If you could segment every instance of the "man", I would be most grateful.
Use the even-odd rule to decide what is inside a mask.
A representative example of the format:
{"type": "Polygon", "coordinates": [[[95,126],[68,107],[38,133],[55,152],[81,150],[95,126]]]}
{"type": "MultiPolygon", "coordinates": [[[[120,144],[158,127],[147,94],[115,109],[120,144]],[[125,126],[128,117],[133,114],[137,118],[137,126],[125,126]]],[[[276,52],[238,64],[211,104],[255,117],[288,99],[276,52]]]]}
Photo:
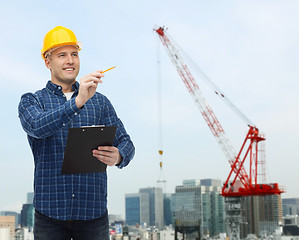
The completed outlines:
{"type": "Polygon", "coordinates": [[[132,142],[121,121],[117,116],[113,107],[107,97],[95,91],[102,80],[103,74],[99,71],[95,71],[80,79],[80,85],[76,80],[80,66],[79,54],[80,46],[74,33],[65,27],[59,26],[51,30],[45,35],[42,56],[51,74],[51,79],[44,88],[34,93],[28,93],[23,95],[19,104],[19,117],[23,128],[26,132],[34,157],[35,166],[34,181],[34,196],[35,218],[34,231],[35,239],[45,239],[49,240],[72,239],[77,240],[109,239],[109,231],[107,207],[107,173],[93,173],[62,175],[61,171],[68,132],[68,128],[95,125],[117,126],[116,136],[113,146],[106,146],[100,147],[92,152],[93,156],[109,166],[126,167],[133,157],[135,150],[132,142]]]}

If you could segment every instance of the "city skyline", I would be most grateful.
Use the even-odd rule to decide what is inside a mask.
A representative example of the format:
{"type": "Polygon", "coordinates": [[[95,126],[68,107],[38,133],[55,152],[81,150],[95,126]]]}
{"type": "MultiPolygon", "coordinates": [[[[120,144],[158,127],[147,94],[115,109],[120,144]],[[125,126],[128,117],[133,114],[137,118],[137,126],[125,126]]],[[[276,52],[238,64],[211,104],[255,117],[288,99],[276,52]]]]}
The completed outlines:
{"type": "MultiPolygon", "coordinates": [[[[221,181],[214,179],[191,179],[183,181],[182,185],[176,187],[176,192],[173,194],[160,196],[151,203],[150,197],[151,193],[162,191],[162,188],[147,188],[139,189],[139,194],[126,194],[126,218],[123,219],[115,215],[109,215],[109,219],[112,236],[116,233],[127,235],[130,230],[130,235],[147,235],[146,231],[162,233],[164,236],[166,230],[171,240],[176,233],[182,233],[184,225],[188,231],[194,231],[189,237],[194,238],[197,234],[224,239],[228,233],[225,226],[224,213],[224,199],[219,194],[221,187],[221,181]],[[161,204],[163,205],[164,221],[166,221],[166,216],[175,217],[168,223],[164,222],[164,226],[159,231],[155,222],[149,223],[149,215],[155,216],[161,212],[154,210],[161,204]],[[196,225],[197,221],[193,222],[189,220],[199,217],[204,220],[201,225],[196,225]],[[184,224],[178,224],[174,229],[170,225],[173,221],[184,224]],[[166,205],[172,206],[171,209],[165,209],[166,198],[170,201],[166,205]],[[160,198],[165,199],[162,203],[160,198]],[[130,212],[127,216],[127,210],[130,212]],[[140,219],[137,217],[140,213],[140,219]]],[[[257,236],[263,236],[271,234],[278,236],[282,233],[288,238],[298,235],[298,215],[296,214],[299,208],[299,198],[294,199],[282,199],[283,201],[279,201],[280,196],[266,196],[267,200],[260,196],[255,198],[245,197],[244,206],[244,217],[251,217],[247,221],[243,222],[241,232],[245,237],[254,234],[257,236]],[[281,216],[282,211],[281,206],[288,211],[281,216]],[[273,207],[273,211],[269,211],[269,207],[273,207]],[[278,221],[274,219],[278,217],[282,219],[278,221]],[[253,215],[255,220],[250,222],[253,215]],[[289,216],[289,211],[294,213],[289,216]]],[[[1,229],[1,237],[9,240],[9,234],[19,237],[26,235],[27,238],[33,239],[32,229],[33,213],[32,204],[23,204],[22,213],[8,212],[0,212],[1,229]]],[[[32,193],[27,193],[28,202],[32,201],[32,193]]]]}
{"type": "MultiPolygon", "coordinates": [[[[141,190],[152,189],[161,189],[163,196],[167,198],[171,198],[171,195],[175,194],[178,188],[182,188],[182,187],[190,185],[191,186],[196,185],[205,187],[208,186],[217,187],[221,189],[220,185],[222,181],[218,179],[207,178],[209,179],[185,179],[181,181],[183,182],[175,187],[174,191],[170,192],[163,192],[163,186],[144,187],[144,186],[139,189],[135,192],[125,192],[123,201],[125,202],[127,198],[144,198],[146,194],[141,190]]],[[[295,215],[299,210],[299,196],[292,198],[281,198],[283,203],[281,204],[286,207],[282,211],[283,216],[287,216],[290,211],[294,213],[290,215],[295,215]]],[[[33,204],[33,192],[26,193],[27,201],[22,202],[20,209],[14,208],[16,209],[6,209],[0,210],[0,217],[2,212],[6,214],[3,214],[9,216],[13,213],[21,214],[23,205],[33,204]]],[[[119,219],[125,220],[127,214],[113,213],[111,216],[118,216],[119,219]]],[[[137,205],[131,205],[136,209],[137,205]]],[[[124,207],[125,205],[124,213],[125,213],[126,209],[125,203],[124,207]]],[[[220,192],[219,190],[219,195],[221,195],[220,192]]],[[[145,206],[140,207],[144,208],[145,206]]]]}
{"type": "MultiPolygon", "coordinates": [[[[21,127],[17,114],[17,108],[21,95],[26,92],[33,92],[45,86],[50,75],[41,58],[40,53],[43,38],[46,32],[57,25],[61,25],[73,29],[83,46],[80,53],[81,69],[77,80],[92,71],[117,66],[113,70],[105,73],[104,83],[97,89],[111,100],[136,146],[136,155],[128,167],[121,170],[114,168],[108,168],[108,200],[109,214],[124,214],[124,193],[136,192],[141,187],[156,187],[160,173],[159,158],[159,128],[157,90],[157,53],[160,48],[161,63],[162,107],[163,173],[166,179],[165,192],[171,192],[185,179],[200,179],[209,178],[225,180],[230,170],[229,164],[171,63],[153,30],[154,26],[167,26],[168,32],[182,48],[211,78],[232,101],[236,105],[251,119],[266,137],[267,182],[277,182],[286,187],[287,192],[282,194],[282,198],[299,197],[296,185],[299,180],[297,172],[299,155],[297,148],[297,141],[299,134],[296,121],[299,116],[299,98],[297,92],[299,88],[297,61],[299,49],[298,39],[299,3],[289,0],[267,1],[249,0],[242,1],[230,0],[223,2],[190,0],[182,5],[182,1],[174,0],[170,5],[166,2],[154,1],[143,3],[137,0],[109,2],[87,1],[83,3],[75,1],[71,5],[65,0],[58,3],[51,3],[45,12],[43,3],[30,0],[16,4],[9,2],[2,2],[1,26],[0,83],[0,99],[3,104],[4,117],[0,118],[1,137],[0,142],[0,165],[1,173],[0,186],[1,196],[6,196],[0,199],[0,211],[19,209],[26,198],[26,192],[33,192],[33,176],[34,166],[32,154],[24,132],[21,127]]],[[[248,129],[230,110],[219,101],[200,79],[196,79],[208,101],[225,130],[235,149],[239,149],[248,129]]]]}

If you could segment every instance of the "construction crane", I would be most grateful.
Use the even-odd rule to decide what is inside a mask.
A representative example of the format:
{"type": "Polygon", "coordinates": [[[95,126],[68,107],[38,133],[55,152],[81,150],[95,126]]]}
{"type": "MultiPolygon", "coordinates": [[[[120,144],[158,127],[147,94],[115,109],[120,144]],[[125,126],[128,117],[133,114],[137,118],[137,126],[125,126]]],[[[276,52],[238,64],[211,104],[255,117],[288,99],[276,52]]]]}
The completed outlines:
{"type": "MultiPolygon", "coordinates": [[[[231,235],[230,239],[236,240],[240,238],[240,226],[241,220],[240,197],[245,196],[255,196],[281,194],[284,191],[280,189],[277,183],[270,184],[258,183],[258,155],[259,150],[258,146],[259,142],[266,140],[259,132],[259,129],[250,122],[224,95],[217,87],[214,87],[215,93],[225,100],[236,111],[246,120],[249,129],[241,148],[237,155],[233,148],[222,127],[216,116],[203,95],[199,87],[191,73],[181,57],[178,49],[165,31],[165,27],[159,27],[154,30],[158,35],[170,58],[178,73],[195,102],[211,131],[224,153],[229,162],[231,169],[229,174],[223,186],[221,195],[225,197],[226,203],[226,208],[229,226],[231,235]],[[246,170],[244,162],[249,162],[249,170],[246,170]]],[[[204,73],[201,73],[201,77],[208,78],[204,73]]]]}

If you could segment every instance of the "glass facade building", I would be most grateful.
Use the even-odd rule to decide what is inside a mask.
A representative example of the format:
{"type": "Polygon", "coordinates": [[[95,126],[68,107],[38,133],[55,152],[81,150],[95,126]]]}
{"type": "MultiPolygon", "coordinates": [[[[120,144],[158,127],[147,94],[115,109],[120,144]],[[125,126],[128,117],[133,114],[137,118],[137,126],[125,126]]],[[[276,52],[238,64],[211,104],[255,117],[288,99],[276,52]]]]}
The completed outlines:
{"type": "Polygon", "coordinates": [[[134,225],[138,224],[144,226],[155,226],[161,230],[164,226],[164,208],[163,195],[162,188],[143,188],[139,190],[139,193],[130,194],[126,194],[125,197],[126,219],[126,223],[129,225],[134,225]]]}
{"type": "Polygon", "coordinates": [[[164,194],[163,206],[164,208],[164,225],[166,225],[167,226],[172,224],[172,217],[171,200],[171,194],[164,194]]]}
{"type": "Polygon", "coordinates": [[[21,212],[21,227],[33,227],[34,225],[34,209],[33,204],[23,204],[21,212]]]}
{"type": "Polygon", "coordinates": [[[126,223],[129,225],[133,225],[140,224],[140,198],[139,194],[126,194],[125,199],[125,205],[126,223]]]}
{"type": "Polygon", "coordinates": [[[136,193],[134,194],[126,194],[125,197],[125,205],[126,223],[131,226],[136,224],[145,226],[149,226],[150,222],[149,198],[149,194],[145,193],[136,193]]]}
{"type": "MultiPolygon", "coordinates": [[[[206,237],[208,236],[213,237],[217,236],[221,233],[226,232],[224,205],[224,198],[220,195],[221,187],[221,181],[219,180],[208,179],[200,180],[194,179],[196,180],[185,180],[181,186],[177,186],[175,192],[172,196],[172,201],[173,221],[175,226],[199,226],[200,228],[201,237],[206,237]]],[[[189,239],[194,239],[199,236],[194,236],[190,233],[187,237],[189,239]]]]}
{"type": "Polygon", "coordinates": [[[155,188],[143,188],[138,191],[141,193],[148,194],[149,198],[149,216],[150,226],[154,226],[160,229],[162,229],[164,226],[164,210],[163,193],[162,188],[157,188],[153,187],[155,188]]]}

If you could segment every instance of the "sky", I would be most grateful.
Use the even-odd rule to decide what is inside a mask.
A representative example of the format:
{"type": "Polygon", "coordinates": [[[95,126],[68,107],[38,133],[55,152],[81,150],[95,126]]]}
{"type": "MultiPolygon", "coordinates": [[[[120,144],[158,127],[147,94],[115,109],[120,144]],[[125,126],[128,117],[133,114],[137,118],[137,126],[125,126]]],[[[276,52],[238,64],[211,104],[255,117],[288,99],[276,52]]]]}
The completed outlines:
{"type": "MultiPolygon", "coordinates": [[[[165,25],[168,33],[183,50],[217,85],[222,91],[259,129],[266,136],[265,147],[267,182],[278,183],[287,189],[282,198],[299,197],[298,186],[299,178],[298,127],[299,109],[298,84],[299,72],[298,64],[299,48],[299,1],[289,0],[234,0],[218,1],[214,0],[160,1],[155,0],[99,1],[91,0],[70,2],[65,0],[50,2],[29,0],[25,1],[1,1],[0,28],[0,100],[2,107],[0,122],[0,195],[0,211],[20,211],[22,204],[26,202],[27,192],[32,192],[34,167],[32,154],[25,134],[18,119],[17,107],[22,94],[43,88],[51,76],[40,55],[44,35],[55,26],[61,25],[73,30],[83,47],[80,53],[81,67],[78,79],[93,71],[117,66],[106,74],[98,90],[110,99],[135,144],[136,156],[125,169],[108,168],[108,209],[110,214],[125,215],[125,193],[138,193],[141,187],[162,187],[165,192],[174,194],[176,185],[181,185],[183,180],[213,178],[225,181],[230,170],[229,163],[171,62],[153,29],[165,25]],[[167,181],[162,186],[156,181],[163,178],[167,181]],[[162,157],[157,153],[161,145],[164,152],[162,157]],[[162,178],[159,163],[162,159],[163,164],[162,178]],[[157,93],[161,85],[161,96],[157,93]],[[161,70],[158,75],[158,64],[161,70]],[[158,96],[162,99],[159,105],[158,96]]],[[[240,149],[248,129],[247,125],[226,106],[202,80],[193,75],[236,151],[240,149]]]]}

